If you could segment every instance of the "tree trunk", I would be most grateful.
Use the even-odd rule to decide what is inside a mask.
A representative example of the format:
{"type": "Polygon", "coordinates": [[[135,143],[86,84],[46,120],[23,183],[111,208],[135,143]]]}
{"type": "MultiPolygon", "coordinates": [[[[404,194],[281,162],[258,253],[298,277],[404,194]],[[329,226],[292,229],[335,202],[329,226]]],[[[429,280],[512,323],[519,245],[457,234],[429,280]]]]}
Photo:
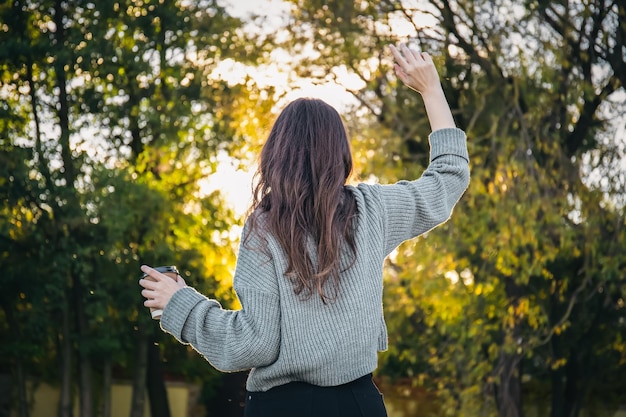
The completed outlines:
{"type": "Polygon", "coordinates": [[[72,400],[71,396],[72,374],[72,355],[71,332],[69,309],[65,300],[63,300],[62,314],[61,333],[59,336],[60,368],[61,376],[58,417],[72,417],[72,400]]]}
{"type": "Polygon", "coordinates": [[[79,351],[79,370],[80,368],[79,377],[80,384],[79,395],[79,405],[80,409],[79,413],[81,417],[93,417],[93,398],[92,365],[88,355],[79,351]]]}
{"type": "Polygon", "coordinates": [[[36,91],[36,84],[33,75],[32,69],[33,65],[30,59],[29,60],[26,67],[27,71],[27,78],[29,83],[32,112],[34,124],[35,147],[37,154],[37,158],[39,169],[43,176],[46,188],[50,189],[53,185],[49,168],[44,155],[42,143],[40,121],[38,109],[38,103],[36,91]]]}
{"type": "Polygon", "coordinates": [[[28,394],[26,378],[21,360],[18,360],[16,364],[16,375],[18,390],[18,413],[19,417],[29,417],[29,413],[30,409],[28,399],[28,394]]]}
{"type": "Polygon", "coordinates": [[[148,393],[151,415],[151,417],[170,417],[171,415],[165,382],[163,376],[160,349],[156,337],[150,339],[147,347],[148,353],[147,379],[146,382],[148,393]]]}
{"type": "Polygon", "coordinates": [[[140,327],[138,331],[137,340],[136,361],[135,359],[136,367],[134,372],[133,381],[131,407],[130,417],[143,417],[145,404],[148,354],[148,337],[140,327]]]}
{"type": "MultiPolygon", "coordinates": [[[[63,166],[63,175],[66,182],[65,186],[72,191],[76,178],[76,173],[70,145],[69,112],[69,107],[65,66],[70,64],[62,57],[67,57],[67,54],[55,53],[56,58],[54,62],[55,78],[58,90],[58,101],[57,114],[60,131],[59,141],[63,166]]],[[[59,417],[71,417],[73,409],[71,390],[72,384],[72,351],[70,313],[71,293],[67,292],[63,307],[62,314],[62,331],[60,344],[61,356],[61,384],[59,406],[59,417]]],[[[55,0],[53,7],[53,18],[56,28],[54,35],[53,46],[58,51],[66,50],[66,31],[65,27],[66,21],[66,16],[64,8],[66,2],[55,0]]],[[[69,202],[68,207],[75,207],[79,204],[69,202]]],[[[59,215],[60,223],[64,215],[59,215]]]]}
{"type": "MultiPolygon", "coordinates": [[[[522,356],[523,352],[519,350],[518,342],[522,337],[522,331],[518,317],[514,317],[515,323],[506,329],[502,348],[500,352],[497,367],[496,365],[498,380],[495,388],[496,402],[499,417],[523,417],[521,379],[522,376],[521,369],[522,356]]],[[[516,311],[520,298],[524,295],[524,289],[513,280],[509,279],[505,281],[505,288],[507,296],[516,311]]]]}
{"type": "Polygon", "coordinates": [[[221,375],[221,381],[215,392],[208,401],[203,404],[209,412],[210,417],[244,417],[244,407],[246,395],[246,391],[245,387],[248,374],[248,371],[231,373],[225,373],[221,375]]]}
{"type": "MultiPolygon", "coordinates": [[[[67,90],[67,80],[64,66],[70,64],[64,60],[60,59],[59,53],[55,62],[55,71],[57,86],[59,90],[57,115],[60,131],[59,143],[61,147],[61,155],[63,163],[63,174],[66,181],[66,186],[73,189],[77,174],[77,170],[74,164],[70,142],[69,115],[69,104],[67,90]]],[[[54,21],[56,25],[55,37],[58,49],[65,49],[66,33],[64,25],[65,13],[63,1],[57,0],[54,5],[54,21]]]]}
{"type": "Polygon", "coordinates": [[[551,373],[551,410],[550,417],[562,417],[565,415],[564,412],[565,405],[563,399],[563,380],[564,376],[562,370],[553,370],[551,373]]]}
{"type": "Polygon", "coordinates": [[[112,378],[112,366],[110,358],[105,358],[103,363],[102,380],[102,397],[100,417],[111,417],[111,400],[112,378]]]}
{"type": "MultiPolygon", "coordinates": [[[[15,352],[14,358],[14,369],[17,389],[18,411],[18,417],[29,417],[29,413],[30,409],[28,399],[28,391],[25,372],[24,371],[22,358],[19,352],[15,352]]],[[[4,308],[5,313],[9,323],[10,333],[15,340],[21,340],[22,336],[18,322],[14,317],[13,313],[10,309],[4,308]]],[[[6,394],[6,416],[8,417],[10,409],[12,392],[11,388],[12,382],[10,373],[6,373],[6,378],[3,382],[3,386],[0,390],[1,396],[6,394]]],[[[0,416],[4,416],[4,406],[5,400],[3,397],[0,406],[0,416]]]]}
{"type": "Polygon", "coordinates": [[[498,369],[500,369],[499,382],[496,387],[496,402],[499,417],[523,417],[521,387],[521,355],[515,353],[501,352],[498,365],[498,369]]]}
{"type": "Polygon", "coordinates": [[[10,373],[6,373],[3,371],[0,375],[0,417],[10,417],[11,402],[12,384],[12,379],[10,373]]]}
{"type": "Polygon", "coordinates": [[[581,398],[582,398],[579,385],[579,374],[577,353],[576,349],[571,349],[566,368],[566,383],[564,391],[565,413],[564,417],[576,417],[579,415],[581,403],[581,398]]]}
{"type": "MultiPolygon", "coordinates": [[[[551,372],[551,388],[552,392],[551,401],[551,417],[577,417],[580,412],[582,394],[579,385],[580,382],[577,355],[577,351],[573,350],[569,354],[565,367],[561,367],[551,372]]],[[[553,338],[552,348],[555,353],[557,352],[560,344],[558,338],[553,338]]]]}
{"type": "MultiPolygon", "coordinates": [[[[90,352],[83,348],[78,348],[78,355],[79,379],[79,413],[81,417],[93,417],[93,372],[90,352]]],[[[87,340],[88,336],[88,328],[84,302],[83,300],[84,288],[80,281],[80,277],[73,276],[73,294],[76,322],[76,326],[78,330],[79,340],[87,340]]]]}

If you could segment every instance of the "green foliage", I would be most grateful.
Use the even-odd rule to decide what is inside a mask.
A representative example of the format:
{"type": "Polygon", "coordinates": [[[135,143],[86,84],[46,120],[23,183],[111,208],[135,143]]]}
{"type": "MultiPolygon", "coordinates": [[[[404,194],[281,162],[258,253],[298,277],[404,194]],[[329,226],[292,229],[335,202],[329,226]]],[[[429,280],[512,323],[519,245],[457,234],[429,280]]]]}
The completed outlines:
{"type": "Polygon", "coordinates": [[[624,28],[617,23],[625,8],[616,2],[526,2],[524,7],[509,1],[449,2],[423,2],[418,5],[384,0],[334,5],[326,2],[296,1],[295,24],[304,29],[295,33],[301,43],[313,46],[316,53],[308,60],[302,74],[331,80],[336,67],[343,66],[364,82],[364,89],[352,92],[359,102],[347,115],[361,177],[375,177],[383,182],[417,177],[428,162],[427,125],[419,96],[396,82],[391,74],[390,56],[382,48],[389,43],[406,42],[433,55],[458,125],[468,133],[473,182],[448,222],[421,239],[401,246],[387,267],[385,304],[390,334],[390,349],[382,358],[380,373],[396,378],[409,377],[414,384],[436,391],[446,415],[521,415],[521,391],[548,385],[553,416],[578,414],[591,392],[611,398],[602,381],[623,376],[624,300],[624,257],[623,166],[615,162],[624,156],[618,126],[623,120],[624,64],[618,52],[623,46],[624,28]],[[606,358],[619,366],[599,366],[606,358]]]}
{"type": "MultiPolygon", "coordinates": [[[[17,374],[19,364],[29,377],[58,382],[77,375],[88,366],[100,372],[109,358],[117,377],[132,378],[137,347],[137,334],[144,331],[161,342],[168,374],[215,378],[201,358],[162,334],[143,303],[138,282],[140,264],[177,264],[187,282],[209,295],[220,295],[225,306],[237,306],[231,287],[236,245],[228,231],[239,222],[218,193],[205,195],[201,185],[216,169],[218,152],[244,153],[266,126],[273,103],[270,89],[262,92],[250,78],[229,84],[214,74],[225,58],[253,64],[262,60],[270,41],[251,38],[242,30],[243,22],[229,16],[216,1],[186,2],[85,1],[57,2],[43,0],[0,3],[0,132],[0,188],[5,196],[0,204],[0,265],[2,269],[0,305],[2,368],[17,374]],[[70,374],[59,374],[58,370],[68,359],[60,352],[62,341],[69,340],[75,357],[70,374]],[[68,328],[61,325],[63,316],[72,318],[68,328]]],[[[89,389],[81,382],[71,381],[81,390],[89,389]]]]}
{"type": "Polygon", "coordinates": [[[216,375],[197,365],[200,357],[161,334],[143,306],[137,282],[140,264],[176,264],[190,284],[236,308],[231,286],[235,244],[228,231],[239,222],[217,194],[203,195],[201,184],[215,169],[220,151],[244,159],[267,131],[277,89],[259,87],[248,74],[235,83],[214,75],[227,58],[250,65],[262,64],[276,47],[290,51],[297,74],[322,82],[342,82],[345,72],[360,80],[363,87],[349,90],[357,100],[344,114],[351,134],[359,177],[387,182],[419,176],[428,161],[428,126],[420,96],[397,83],[385,45],[405,41],[433,55],[457,122],[468,133],[473,181],[449,221],[424,237],[401,246],[387,264],[385,301],[391,348],[382,357],[379,373],[435,393],[443,414],[458,416],[520,415],[522,390],[532,399],[547,391],[553,416],[576,415],[592,398],[619,399],[626,364],[625,265],[623,131],[625,8],[619,1],[429,1],[423,2],[294,0],[284,41],[246,31],[241,20],[230,17],[218,2],[20,1],[0,3],[0,191],[0,265],[2,269],[0,304],[0,364],[16,373],[19,365],[30,375],[58,382],[61,341],[70,339],[74,353],[89,358],[97,371],[109,357],[120,377],[132,377],[137,333],[146,332],[160,344],[167,373],[217,381],[216,375]],[[68,331],[60,325],[69,312],[73,320],[68,331]]]}

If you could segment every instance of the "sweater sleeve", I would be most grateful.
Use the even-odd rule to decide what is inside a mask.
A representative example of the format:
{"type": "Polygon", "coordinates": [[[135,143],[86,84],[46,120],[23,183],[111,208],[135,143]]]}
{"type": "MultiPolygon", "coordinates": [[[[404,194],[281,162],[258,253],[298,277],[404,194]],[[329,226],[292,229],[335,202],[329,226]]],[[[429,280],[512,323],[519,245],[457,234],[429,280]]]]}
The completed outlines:
{"type": "Polygon", "coordinates": [[[235,291],[242,306],[241,310],[224,310],[218,301],[207,298],[189,286],[177,291],[166,306],[161,321],[162,329],[177,338],[181,343],[189,344],[218,370],[229,372],[249,369],[270,364],[275,361],[278,355],[280,339],[280,308],[277,285],[272,260],[263,252],[248,247],[242,243],[239,250],[234,280],[235,291]]]}
{"type": "Polygon", "coordinates": [[[380,194],[384,218],[385,241],[384,250],[388,254],[404,241],[418,236],[448,220],[454,207],[466,189],[469,183],[469,160],[465,134],[462,130],[455,128],[447,128],[432,132],[429,138],[431,148],[429,165],[420,178],[413,181],[400,181],[395,184],[380,186],[380,194]]]}

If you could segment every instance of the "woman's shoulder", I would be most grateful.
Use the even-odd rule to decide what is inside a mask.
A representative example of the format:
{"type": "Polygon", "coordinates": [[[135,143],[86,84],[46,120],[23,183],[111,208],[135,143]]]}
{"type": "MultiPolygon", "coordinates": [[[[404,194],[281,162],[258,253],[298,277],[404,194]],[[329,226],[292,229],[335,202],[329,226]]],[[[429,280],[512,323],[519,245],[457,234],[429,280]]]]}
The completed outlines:
{"type": "Polygon", "coordinates": [[[267,213],[260,209],[256,209],[249,214],[245,220],[240,238],[241,242],[244,245],[249,248],[257,248],[255,249],[265,248],[268,244],[268,238],[270,234],[269,217],[267,213]]]}
{"type": "Polygon", "coordinates": [[[352,194],[356,203],[356,209],[359,214],[364,215],[374,213],[383,210],[383,205],[381,193],[383,185],[376,183],[361,182],[345,186],[345,188],[352,194]]]}

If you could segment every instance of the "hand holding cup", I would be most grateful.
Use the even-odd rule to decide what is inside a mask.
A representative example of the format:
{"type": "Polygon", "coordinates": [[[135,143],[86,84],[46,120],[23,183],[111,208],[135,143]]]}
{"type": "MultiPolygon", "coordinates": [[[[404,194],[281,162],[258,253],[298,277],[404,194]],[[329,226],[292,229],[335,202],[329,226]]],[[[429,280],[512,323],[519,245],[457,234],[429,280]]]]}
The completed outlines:
{"type": "Polygon", "coordinates": [[[143,264],[140,269],[144,273],[142,279],[138,282],[143,289],[140,294],[147,299],[143,305],[150,308],[152,318],[158,320],[161,316],[165,307],[175,292],[187,285],[174,266],[165,266],[153,268],[143,264]]]}

